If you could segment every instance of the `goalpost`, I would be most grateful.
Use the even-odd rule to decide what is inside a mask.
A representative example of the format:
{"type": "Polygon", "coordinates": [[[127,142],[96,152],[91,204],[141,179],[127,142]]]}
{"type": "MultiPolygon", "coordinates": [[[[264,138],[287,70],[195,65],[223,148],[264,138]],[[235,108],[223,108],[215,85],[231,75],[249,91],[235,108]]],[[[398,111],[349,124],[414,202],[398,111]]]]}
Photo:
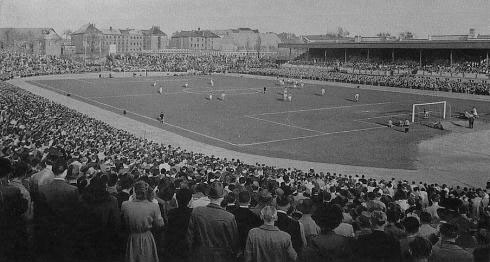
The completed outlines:
{"type": "Polygon", "coordinates": [[[417,122],[425,120],[429,120],[434,121],[438,119],[446,119],[447,109],[447,105],[446,101],[440,101],[438,102],[425,103],[415,104],[412,105],[412,123],[417,121],[417,122]]]}

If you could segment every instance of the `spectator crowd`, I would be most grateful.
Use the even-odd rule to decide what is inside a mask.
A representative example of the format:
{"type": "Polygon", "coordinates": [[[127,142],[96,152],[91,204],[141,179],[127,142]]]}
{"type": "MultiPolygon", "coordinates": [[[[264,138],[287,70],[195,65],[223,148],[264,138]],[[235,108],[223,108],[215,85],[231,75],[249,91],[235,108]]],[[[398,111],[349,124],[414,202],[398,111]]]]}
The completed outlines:
{"type": "MultiPolygon", "coordinates": [[[[283,169],[261,164],[247,164],[237,159],[219,158],[149,141],[135,136],[4,82],[0,83],[0,261],[258,261],[490,261],[490,210],[489,203],[490,183],[479,187],[465,187],[408,181],[402,179],[380,180],[369,178],[361,174],[339,174],[316,170],[283,169]]],[[[285,72],[291,77],[304,77],[307,72],[316,77],[331,76],[323,71],[285,71],[269,68],[253,69],[249,67],[246,72],[279,75],[285,72]]],[[[337,77],[348,77],[340,73],[333,73],[337,77]]]]}
{"type": "Polygon", "coordinates": [[[482,95],[490,95],[490,83],[486,80],[474,80],[438,77],[428,77],[417,75],[408,74],[398,75],[380,75],[358,74],[350,73],[319,67],[283,66],[284,67],[264,68],[250,68],[236,71],[240,73],[273,76],[288,78],[297,78],[337,82],[383,86],[403,88],[421,89],[425,90],[464,93],[482,95]]]}
{"type": "MultiPolygon", "coordinates": [[[[400,179],[376,180],[357,174],[338,174],[312,170],[284,169],[201,154],[139,138],[4,82],[0,83],[0,261],[292,261],[490,261],[490,210],[489,203],[490,183],[477,188],[412,182],[400,179]]],[[[212,55],[139,55],[110,57],[103,66],[106,70],[137,71],[168,71],[231,72],[432,90],[489,95],[489,83],[482,82],[400,75],[371,75],[355,74],[315,67],[278,67],[273,60],[265,58],[212,55]]],[[[0,78],[5,79],[45,74],[79,73],[100,70],[100,66],[89,66],[71,59],[1,51],[0,56],[0,78]]],[[[359,60],[356,65],[364,70],[370,66],[359,60]]]]}

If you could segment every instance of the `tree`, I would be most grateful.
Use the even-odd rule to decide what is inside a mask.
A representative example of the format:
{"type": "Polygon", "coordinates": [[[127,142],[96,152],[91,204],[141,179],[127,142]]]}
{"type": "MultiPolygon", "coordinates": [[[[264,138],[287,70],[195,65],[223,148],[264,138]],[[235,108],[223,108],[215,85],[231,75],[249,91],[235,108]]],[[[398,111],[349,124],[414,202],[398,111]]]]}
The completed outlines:
{"type": "Polygon", "coordinates": [[[399,39],[403,40],[406,39],[412,39],[414,38],[414,34],[413,33],[409,31],[404,31],[406,32],[401,32],[399,35],[399,39]]]}
{"type": "Polygon", "coordinates": [[[258,58],[260,58],[261,44],[262,42],[260,34],[257,34],[257,36],[255,48],[256,49],[258,58]]]}
{"type": "Polygon", "coordinates": [[[343,38],[348,37],[350,33],[348,31],[341,27],[338,27],[337,30],[337,35],[336,33],[337,38],[343,38]]]}

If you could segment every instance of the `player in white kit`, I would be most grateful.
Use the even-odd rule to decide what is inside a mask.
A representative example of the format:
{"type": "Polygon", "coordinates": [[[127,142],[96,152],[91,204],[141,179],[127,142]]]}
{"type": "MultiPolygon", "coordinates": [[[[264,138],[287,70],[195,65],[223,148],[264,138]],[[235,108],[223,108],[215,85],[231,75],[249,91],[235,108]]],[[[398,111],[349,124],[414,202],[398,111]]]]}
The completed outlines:
{"type": "Polygon", "coordinates": [[[354,96],[354,100],[355,102],[359,102],[359,94],[355,94],[354,96]]]}

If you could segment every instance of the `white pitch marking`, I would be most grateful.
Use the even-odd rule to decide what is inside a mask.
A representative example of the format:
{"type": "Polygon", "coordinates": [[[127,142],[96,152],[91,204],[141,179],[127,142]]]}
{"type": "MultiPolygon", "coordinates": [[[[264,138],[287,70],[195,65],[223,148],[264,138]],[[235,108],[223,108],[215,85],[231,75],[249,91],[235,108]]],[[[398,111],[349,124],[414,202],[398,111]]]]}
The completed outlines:
{"type": "Polygon", "coordinates": [[[252,115],[254,116],[267,115],[281,114],[286,113],[293,113],[302,112],[315,111],[328,110],[337,109],[348,108],[364,106],[380,105],[385,104],[391,104],[396,102],[383,102],[381,103],[364,104],[356,105],[343,106],[329,107],[321,108],[305,109],[288,111],[276,112],[263,113],[257,114],[252,115]]]}
{"type": "MultiPolygon", "coordinates": [[[[112,98],[129,97],[137,97],[148,96],[152,96],[156,94],[154,93],[149,93],[147,94],[143,94],[127,95],[111,96],[107,96],[89,97],[85,97],[88,98],[96,99],[105,98],[112,98]]],[[[163,92],[164,95],[169,94],[182,94],[186,92],[180,91],[178,92],[169,92],[167,93],[163,92]]]]}
{"type": "Polygon", "coordinates": [[[238,144],[236,145],[242,147],[245,146],[249,146],[265,144],[280,142],[296,140],[310,138],[323,136],[336,134],[347,133],[364,131],[378,129],[382,128],[386,128],[385,126],[381,126],[379,127],[374,127],[361,129],[357,129],[340,131],[325,133],[314,135],[305,136],[282,139],[281,139],[266,141],[252,143],[244,144],[238,144]]]}
{"type": "Polygon", "coordinates": [[[353,120],[356,121],[367,120],[372,119],[383,118],[388,117],[401,116],[405,115],[409,115],[412,113],[406,113],[404,114],[398,114],[388,115],[373,117],[359,119],[353,120]]]}
{"type": "Polygon", "coordinates": [[[285,126],[298,129],[305,130],[311,132],[319,133],[321,134],[325,134],[325,132],[323,132],[306,128],[294,125],[287,124],[279,122],[269,120],[256,117],[252,116],[245,115],[245,117],[261,121],[272,123],[278,125],[285,126]]]}
{"type": "MultiPolygon", "coordinates": [[[[170,124],[166,122],[163,124],[179,129],[198,135],[214,140],[222,142],[231,145],[236,146],[238,145],[215,137],[214,137],[204,134],[191,130],[175,125],[170,124]]],[[[120,108],[89,98],[78,95],[73,95],[72,93],[72,96],[79,97],[93,102],[96,103],[121,111],[126,110],[121,108],[120,108]]],[[[156,122],[160,122],[159,120],[146,116],[127,110],[125,111],[132,114],[133,114],[142,118],[148,119],[156,122]]],[[[49,89],[60,91],[66,94],[67,92],[60,89],[54,88],[50,86],[36,82],[34,82],[45,87],[49,89]]]]}
{"type": "Polygon", "coordinates": [[[74,80],[86,83],[93,84],[95,83],[82,79],[72,79],[74,80]]]}

